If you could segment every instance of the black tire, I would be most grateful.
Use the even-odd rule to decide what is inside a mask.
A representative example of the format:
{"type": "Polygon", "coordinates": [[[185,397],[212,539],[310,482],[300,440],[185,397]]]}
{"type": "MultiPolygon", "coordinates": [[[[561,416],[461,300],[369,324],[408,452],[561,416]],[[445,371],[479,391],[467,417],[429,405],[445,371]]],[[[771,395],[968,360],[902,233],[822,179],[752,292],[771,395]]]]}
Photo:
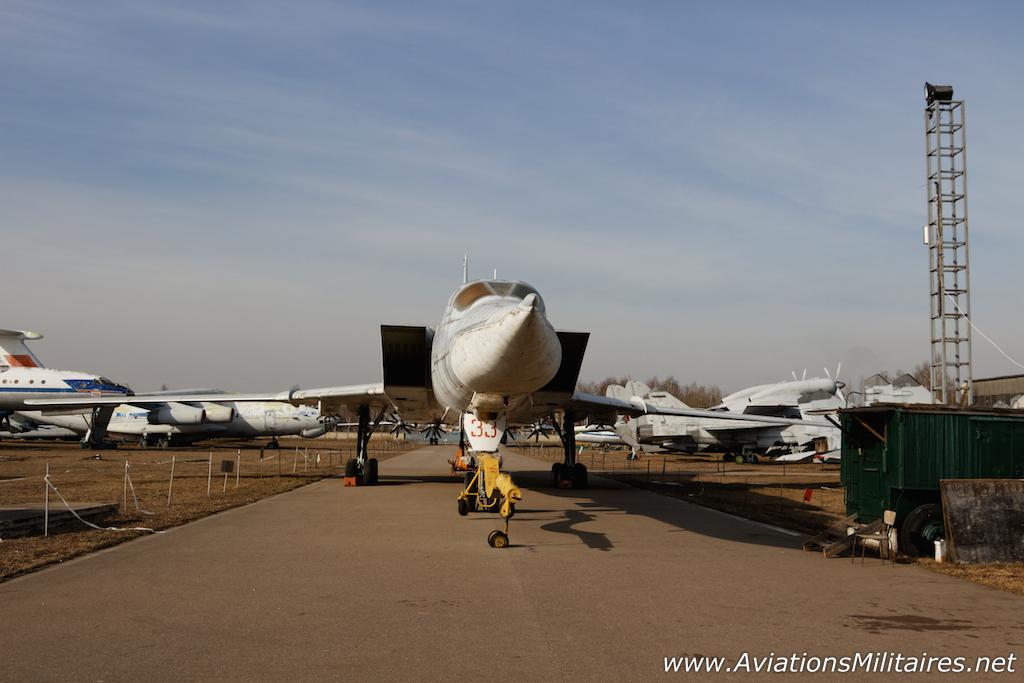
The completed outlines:
{"type": "Polygon", "coordinates": [[[508,537],[503,531],[495,530],[488,535],[488,544],[494,548],[504,548],[508,546],[509,541],[508,537]]]}
{"type": "Polygon", "coordinates": [[[551,468],[552,476],[552,483],[553,487],[558,488],[561,486],[562,472],[563,463],[554,463],[551,468]]]}
{"type": "Polygon", "coordinates": [[[733,456],[728,453],[724,453],[721,458],[723,462],[729,462],[732,460],[733,456]]]}
{"type": "Polygon", "coordinates": [[[358,465],[356,459],[348,459],[345,464],[345,477],[358,477],[358,465]]]}
{"type": "Polygon", "coordinates": [[[276,441],[272,441],[267,444],[265,448],[268,449],[274,450],[279,449],[279,443],[276,441]]]}
{"type": "Polygon", "coordinates": [[[751,453],[746,455],[745,461],[749,464],[758,464],[758,455],[751,453]]]}
{"type": "Polygon", "coordinates": [[[574,463],[572,474],[572,484],[574,489],[586,489],[588,486],[588,475],[586,466],[581,463],[574,463]]]}
{"type": "Polygon", "coordinates": [[[364,466],[363,481],[364,485],[376,485],[378,482],[378,460],[375,458],[369,458],[366,462],[364,466]]]}
{"type": "Polygon", "coordinates": [[[899,545],[902,553],[910,557],[931,556],[934,552],[934,542],[939,537],[928,532],[929,526],[933,529],[936,524],[943,527],[943,518],[941,506],[935,503],[930,503],[919,506],[910,512],[899,526],[899,545]]]}
{"type": "Polygon", "coordinates": [[[458,514],[461,516],[467,516],[469,511],[467,502],[464,498],[459,498],[457,502],[458,502],[458,514]]]}

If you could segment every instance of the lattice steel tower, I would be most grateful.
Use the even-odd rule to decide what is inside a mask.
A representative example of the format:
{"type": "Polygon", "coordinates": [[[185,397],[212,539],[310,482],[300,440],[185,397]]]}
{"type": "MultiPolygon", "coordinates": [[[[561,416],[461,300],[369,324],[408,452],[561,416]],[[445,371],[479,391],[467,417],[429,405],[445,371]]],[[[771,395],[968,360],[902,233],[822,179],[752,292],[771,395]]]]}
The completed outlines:
{"type": "Polygon", "coordinates": [[[972,384],[967,190],[965,102],[953,99],[953,86],[936,86],[926,83],[925,133],[926,143],[926,174],[928,221],[924,237],[929,249],[931,307],[931,388],[935,403],[947,404],[973,400],[972,384]]]}

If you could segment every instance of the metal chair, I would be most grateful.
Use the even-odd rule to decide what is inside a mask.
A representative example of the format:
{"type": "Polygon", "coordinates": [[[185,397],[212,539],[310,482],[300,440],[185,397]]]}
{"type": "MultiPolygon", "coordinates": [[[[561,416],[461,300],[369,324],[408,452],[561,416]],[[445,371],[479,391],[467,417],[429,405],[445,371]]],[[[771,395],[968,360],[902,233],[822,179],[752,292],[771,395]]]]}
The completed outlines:
{"type": "Polygon", "coordinates": [[[865,541],[869,540],[878,542],[880,555],[883,565],[887,558],[894,566],[895,560],[890,539],[891,532],[896,520],[896,512],[892,510],[884,510],[881,530],[874,532],[853,532],[854,539],[851,554],[851,563],[855,558],[857,544],[859,540],[862,551],[861,557],[863,566],[865,560],[866,546],[865,541]]]}

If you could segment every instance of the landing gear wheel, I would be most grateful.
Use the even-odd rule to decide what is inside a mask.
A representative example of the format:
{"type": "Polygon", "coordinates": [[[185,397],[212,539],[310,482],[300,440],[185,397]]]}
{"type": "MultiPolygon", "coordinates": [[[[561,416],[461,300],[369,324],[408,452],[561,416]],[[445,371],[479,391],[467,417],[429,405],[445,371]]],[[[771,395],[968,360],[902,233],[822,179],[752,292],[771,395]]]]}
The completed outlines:
{"type": "Polygon", "coordinates": [[[581,463],[577,462],[573,467],[572,474],[572,484],[574,489],[585,489],[588,485],[588,481],[587,468],[581,463]]]}
{"type": "Polygon", "coordinates": [[[552,476],[552,484],[554,488],[559,488],[561,484],[562,474],[562,463],[554,463],[551,468],[552,476]]]}
{"type": "Polygon", "coordinates": [[[371,458],[366,461],[363,470],[363,483],[366,485],[376,485],[378,482],[378,460],[375,458],[371,458]]]}
{"type": "Polygon", "coordinates": [[[349,478],[352,477],[358,477],[358,465],[356,459],[348,459],[345,464],[345,477],[349,478]]]}
{"type": "Polygon", "coordinates": [[[902,553],[910,557],[930,556],[934,551],[934,541],[944,537],[944,522],[941,507],[937,504],[932,503],[919,506],[909,513],[900,526],[899,533],[899,546],[902,553]]]}
{"type": "Polygon", "coordinates": [[[275,439],[274,439],[266,445],[266,448],[272,450],[279,449],[280,447],[279,442],[275,439]]]}
{"type": "Polygon", "coordinates": [[[721,458],[723,462],[728,462],[732,460],[733,458],[732,454],[726,453],[724,455],[723,453],[722,458],[721,458]]]}
{"type": "Polygon", "coordinates": [[[499,530],[493,530],[488,536],[488,544],[494,548],[506,548],[509,544],[509,539],[507,534],[499,530]]]}
{"type": "Polygon", "coordinates": [[[457,500],[458,504],[458,512],[460,516],[467,516],[469,511],[468,504],[466,499],[461,498],[457,500]]]}
{"type": "Polygon", "coordinates": [[[745,455],[745,462],[749,464],[758,464],[758,458],[756,454],[751,454],[745,455]]]}

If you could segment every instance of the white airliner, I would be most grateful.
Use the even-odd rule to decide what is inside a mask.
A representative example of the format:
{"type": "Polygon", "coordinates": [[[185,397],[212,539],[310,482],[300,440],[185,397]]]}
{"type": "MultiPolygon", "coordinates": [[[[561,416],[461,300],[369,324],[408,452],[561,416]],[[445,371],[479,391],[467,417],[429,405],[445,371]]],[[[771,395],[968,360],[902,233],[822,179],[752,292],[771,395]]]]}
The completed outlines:
{"type": "Polygon", "coordinates": [[[55,397],[82,396],[96,397],[107,396],[125,397],[133,394],[128,388],[100,376],[84,372],[59,370],[45,367],[24,342],[43,338],[41,334],[29,331],[9,330],[0,330],[0,422],[11,432],[17,431],[8,419],[17,411],[30,409],[28,402],[36,399],[43,400],[55,397]]]}
{"type": "MultiPolygon", "coordinates": [[[[378,461],[368,457],[367,445],[370,435],[386,416],[396,413],[409,422],[460,425],[461,450],[476,468],[459,499],[460,514],[479,507],[499,511],[507,521],[520,494],[508,475],[499,471],[498,449],[507,426],[527,424],[562,413],[563,462],[552,465],[553,480],[559,485],[587,486],[587,469],[575,460],[574,422],[584,418],[594,423],[612,424],[619,414],[663,413],[741,419],[749,422],[751,417],[696,410],[659,407],[633,397],[627,400],[575,392],[575,388],[589,333],[556,332],[547,317],[544,303],[536,290],[524,282],[496,280],[467,281],[451,297],[437,328],[382,325],[383,383],[292,390],[276,397],[294,403],[319,402],[322,415],[339,415],[343,407],[353,409],[358,413],[357,456],[346,464],[346,475],[371,485],[378,480],[378,461]]],[[[124,400],[102,397],[89,399],[42,399],[28,402],[40,409],[121,404],[124,400]]],[[[487,539],[498,548],[509,542],[506,534],[496,530],[487,539]]],[[[795,420],[765,416],[755,421],[769,424],[793,424],[795,420]]]]}
{"type": "MultiPolygon", "coordinates": [[[[718,417],[685,417],[670,415],[649,415],[617,423],[616,430],[631,446],[653,445],[667,450],[687,452],[709,449],[725,453],[724,458],[757,463],[757,453],[830,452],[839,449],[841,433],[836,425],[828,420],[823,412],[846,407],[846,399],[842,392],[844,383],[829,376],[753,386],[730,394],[709,410],[712,415],[722,416],[726,413],[760,419],[764,416],[791,418],[796,421],[788,425],[747,424],[718,417]]],[[[611,385],[606,392],[611,396],[640,395],[649,403],[664,407],[687,408],[686,404],[665,391],[652,391],[641,382],[630,382],[627,386],[611,385]]]]}
{"type": "MultiPolygon", "coordinates": [[[[322,436],[333,424],[333,419],[320,417],[319,410],[315,407],[276,401],[225,401],[194,409],[185,415],[179,410],[179,418],[174,424],[160,423],[159,411],[123,404],[116,406],[106,429],[111,437],[136,441],[143,447],[154,444],[160,447],[191,443],[212,438],[252,439],[260,437],[272,437],[269,447],[278,448],[277,437],[295,435],[310,439],[322,436]],[[231,417],[226,421],[216,421],[217,411],[225,412],[231,417]]],[[[16,413],[37,423],[58,426],[84,436],[91,428],[91,414],[48,415],[38,411],[16,413]]]]}
{"type": "MultiPolygon", "coordinates": [[[[14,413],[24,413],[31,421],[76,429],[85,424],[83,447],[98,447],[106,445],[107,427],[117,407],[128,400],[133,408],[146,410],[151,434],[172,433],[172,428],[201,426],[229,425],[236,421],[237,411],[230,401],[273,401],[277,395],[223,395],[217,392],[162,392],[137,396],[127,387],[90,373],[60,370],[45,367],[27,346],[25,342],[42,339],[41,333],[0,329],[0,420],[9,432],[16,435],[17,431],[9,421],[14,413]]],[[[62,432],[41,429],[37,435],[41,437],[46,433],[63,436],[62,432]]]]}

